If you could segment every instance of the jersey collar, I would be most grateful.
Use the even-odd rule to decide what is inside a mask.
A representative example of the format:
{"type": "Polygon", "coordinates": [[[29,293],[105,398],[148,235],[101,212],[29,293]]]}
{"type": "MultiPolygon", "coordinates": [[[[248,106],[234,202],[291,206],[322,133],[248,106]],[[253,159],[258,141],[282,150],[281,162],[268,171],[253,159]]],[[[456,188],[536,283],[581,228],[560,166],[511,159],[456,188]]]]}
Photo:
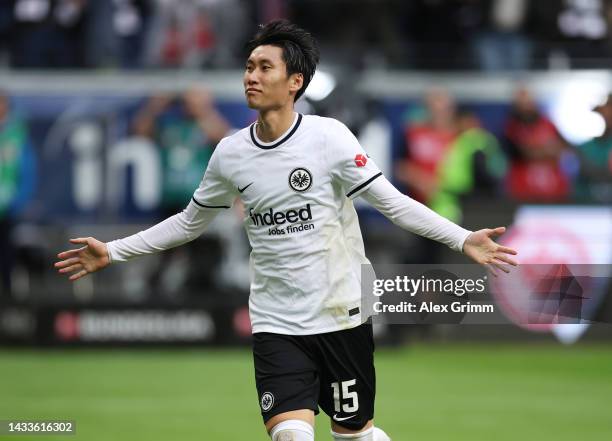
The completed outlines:
{"type": "Polygon", "coordinates": [[[266,143],[258,139],[255,128],[257,123],[253,123],[250,127],[250,134],[252,142],[258,147],[264,149],[272,149],[279,146],[289,139],[297,130],[302,120],[302,114],[298,113],[291,127],[282,135],[276,140],[268,143],[266,143]]]}

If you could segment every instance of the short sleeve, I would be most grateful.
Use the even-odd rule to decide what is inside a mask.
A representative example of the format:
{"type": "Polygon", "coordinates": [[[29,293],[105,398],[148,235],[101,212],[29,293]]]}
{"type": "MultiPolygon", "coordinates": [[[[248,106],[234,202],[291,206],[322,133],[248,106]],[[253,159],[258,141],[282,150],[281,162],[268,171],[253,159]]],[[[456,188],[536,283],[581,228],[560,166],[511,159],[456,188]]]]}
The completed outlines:
{"type": "Polygon", "coordinates": [[[326,144],[330,161],[331,172],[334,183],[340,186],[347,197],[352,199],[358,196],[364,191],[377,179],[382,176],[382,172],[361,146],[356,138],[345,125],[336,120],[330,119],[330,123],[327,132],[327,142],[326,144]]]}
{"type": "Polygon", "coordinates": [[[221,164],[221,142],[212,155],[202,180],[199,186],[194,193],[192,201],[198,208],[217,208],[222,209],[231,207],[236,196],[235,190],[223,175],[221,164]]]}

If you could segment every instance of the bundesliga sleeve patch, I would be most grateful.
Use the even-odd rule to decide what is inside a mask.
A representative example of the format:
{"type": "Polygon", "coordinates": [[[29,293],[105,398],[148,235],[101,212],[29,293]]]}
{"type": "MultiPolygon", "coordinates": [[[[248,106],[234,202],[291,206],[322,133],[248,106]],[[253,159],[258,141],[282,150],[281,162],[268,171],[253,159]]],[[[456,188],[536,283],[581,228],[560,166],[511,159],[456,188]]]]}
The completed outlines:
{"type": "Polygon", "coordinates": [[[364,167],[367,163],[367,158],[365,155],[361,154],[357,154],[354,160],[357,167],[364,167]]]}

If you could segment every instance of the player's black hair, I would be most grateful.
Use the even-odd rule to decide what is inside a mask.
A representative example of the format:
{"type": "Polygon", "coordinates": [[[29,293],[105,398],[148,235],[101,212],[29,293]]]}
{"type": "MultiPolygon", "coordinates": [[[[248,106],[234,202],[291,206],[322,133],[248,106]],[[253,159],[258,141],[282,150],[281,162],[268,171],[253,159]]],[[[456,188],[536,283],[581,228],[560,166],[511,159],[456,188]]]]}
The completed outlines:
{"type": "Polygon", "coordinates": [[[263,45],[271,45],[276,46],[282,49],[282,57],[286,65],[287,75],[289,76],[295,73],[301,73],[303,76],[303,85],[297,92],[294,99],[296,101],[303,94],[313,77],[320,57],[318,46],[311,34],[286,20],[277,20],[264,25],[260,25],[260,29],[253,38],[247,43],[245,48],[248,55],[257,47],[263,45]]]}

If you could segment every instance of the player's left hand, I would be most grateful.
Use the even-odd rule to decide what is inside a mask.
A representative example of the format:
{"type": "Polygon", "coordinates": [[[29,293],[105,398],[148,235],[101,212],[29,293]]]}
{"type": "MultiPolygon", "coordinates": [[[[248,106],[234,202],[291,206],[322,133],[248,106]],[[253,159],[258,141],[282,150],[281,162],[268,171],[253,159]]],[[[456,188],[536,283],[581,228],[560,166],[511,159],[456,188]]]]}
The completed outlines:
{"type": "Polygon", "coordinates": [[[476,262],[485,266],[495,275],[498,269],[503,271],[509,274],[509,269],[508,265],[516,266],[519,264],[508,255],[518,255],[516,250],[498,244],[492,239],[506,232],[506,227],[500,227],[493,229],[484,229],[471,233],[467,238],[464,244],[463,251],[469,257],[476,262]]]}
{"type": "Polygon", "coordinates": [[[75,281],[89,274],[100,270],[110,265],[110,259],[107,245],[91,236],[86,238],[80,238],[70,239],[70,243],[82,245],[80,248],[68,250],[60,253],[57,256],[60,260],[53,265],[57,268],[59,273],[64,274],[73,273],[69,278],[70,281],[75,281]]]}

